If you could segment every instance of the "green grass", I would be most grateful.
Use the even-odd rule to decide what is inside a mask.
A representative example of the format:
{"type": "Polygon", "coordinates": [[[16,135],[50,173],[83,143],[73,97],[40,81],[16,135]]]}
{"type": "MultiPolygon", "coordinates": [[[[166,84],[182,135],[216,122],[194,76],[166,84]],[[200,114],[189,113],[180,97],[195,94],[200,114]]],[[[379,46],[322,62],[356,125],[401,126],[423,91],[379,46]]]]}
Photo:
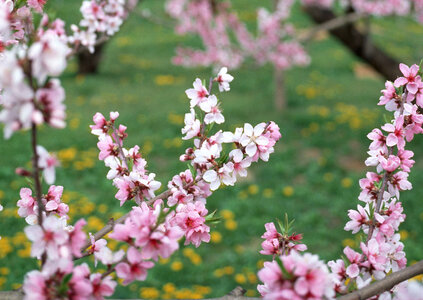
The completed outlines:
{"type": "MultiPolygon", "coordinates": [[[[368,144],[366,134],[383,122],[384,108],[376,106],[383,84],[380,78],[358,78],[354,70],[361,63],[333,39],[327,38],[306,46],[312,58],[310,66],[291,70],[285,73],[288,108],[280,114],[273,109],[273,71],[270,66],[256,67],[251,63],[231,72],[235,77],[230,93],[221,95],[226,122],[223,129],[233,129],[245,122],[256,123],[273,120],[280,125],[283,135],[268,163],[261,162],[250,167],[248,179],[238,181],[236,186],[218,190],[208,200],[208,210],[229,210],[235,216],[211,229],[221,234],[221,241],[203,245],[194,251],[201,257],[201,264],[192,263],[199,258],[179,251],[168,261],[162,261],[150,272],[147,281],[130,284],[129,289],[118,288],[115,297],[128,298],[140,297],[140,289],[144,288],[142,296],[155,294],[145,287],[153,287],[161,291],[160,298],[169,295],[172,288],[165,283],[173,283],[182,296],[183,289],[195,290],[195,285],[208,286],[210,290],[206,297],[223,295],[240,283],[252,293],[257,283],[254,276],[263,257],[258,254],[265,223],[282,217],[284,213],[295,219],[295,230],[304,234],[304,241],[312,252],[327,260],[338,258],[344,244],[354,243],[355,237],[342,229],[347,219],[347,210],[356,207],[359,190],[358,181],[368,169],[364,166],[368,144]]],[[[40,143],[48,149],[69,157],[76,150],[76,156],[58,169],[56,184],[65,186],[66,198],[73,210],[72,223],[89,211],[98,218],[89,220],[92,232],[112,215],[129,211],[130,203],[121,208],[114,196],[116,190],[106,178],[107,168],[97,159],[96,137],[90,134],[88,126],[97,110],[105,114],[112,110],[120,111],[119,121],[128,127],[127,147],[140,145],[150,171],[156,173],[164,188],[172,176],[187,167],[177,159],[191,142],[180,143],[180,121],[189,104],[184,93],[196,77],[208,79],[212,74],[210,69],[186,69],[171,65],[170,60],[177,44],[198,44],[197,38],[176,36],[171,29],[158,26],[132,16],[120,32],[107,46],[99,74],[90,76],[76,76],[76,62],[72,61],[62,79],[67,95],[68,128],[59,131],[44,126],[40,132],[40,143]]],[[[6,290],[16,286],[26,272],[37,267],[36,263],[26,256],[24,239],[17,235],[25,226],[24,221],[16,217],[16,202],[19,198],[19,189],[26,186],[26,182],[14,174],[15,167],[27,165],[31,158],[28,132],[16,133],[11,139],[0,143],[0,200],[7,210],[1,214],[0,269],[0,288],[6,290]]],[[[408,64],[419,62],[422,52],[423,29],[408,19],[375,20],[373,40],[389,52],[408,64]]],[[[400,228],[407,237],[404,241],[409,261],[421,259],[421,246],[423,238],[421,199],[423,191],[418,188],[423,179],[423,138],[417,137],[409,146],[415,153],[416,164],[409,178],[416,189],[401,195],[408,219],[400,228]]],[[[51,1],[52,9],[67,21],[78,22],[78,1],[51,1]]],[[[248,20],[255,8],[252,4],[239,0],[234,2],[248,20]]],[[[310,22],[295,8],[294,23],[306,26],[310,22]]],[[[146,4],[158,14],[162,9],[163,1],[150,1],[146,4]]]]}

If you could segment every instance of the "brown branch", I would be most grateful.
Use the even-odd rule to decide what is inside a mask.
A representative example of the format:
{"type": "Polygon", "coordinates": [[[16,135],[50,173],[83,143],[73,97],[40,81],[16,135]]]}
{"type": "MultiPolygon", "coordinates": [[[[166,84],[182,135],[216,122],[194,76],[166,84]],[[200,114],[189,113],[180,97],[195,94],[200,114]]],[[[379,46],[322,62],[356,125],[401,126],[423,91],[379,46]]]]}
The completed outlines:
{"type": "MultiPolygon", "coordinates": [[[[335,37],[354,54],[362,59],[371,66],[388,80],[394,81],[399,76],[399,70],[398,68],[399,62],[383,50],[377,47],[373,42],[369,41],[363,33],[359,31],[357,27],[350,23],[348,23],[333,29],[329,30],[330,34],[335,37]]],[[[316,6],[306,6],[302,8],[312,19],[312,20],[318,24],[322,24],[337,18],[337,15],[332,10],[316,6]]]]}
{"type": "Polygon", "coordinates": [[[37,133],[36,124],[32,123],[31,132],[31,142],[33,154],[32,165],[33,163],[33,176],[35,185],[36,199],[38,207],[38,223],[41,227],[42,226],[43,220],[44,205],[42,202],[42,190],[40,178],[40,174],[39,170],[38,161],[39,157],[37,151],[37,133]]]}
{"type": "Polygon", "coordinates": [[[353,23],[363,18],[363,15],[362,15],[358,13],[354,12],[349,14],[348,14],[337,17],[329,20],[323,23],[316,26],[304,33],[300,34],[298,38],[298,42],[309,42],[318,32],[323,31],[329,31],[343,26],[349,23],[353,23]]]}
{"type": "Polygon", "coordinates": [[[393,273],[385,278],[361,289],[349,294],[336,298],[339,300],[361,300],[369,298],[390,290],[396,285],[413,277],[423,273],[423,260],[415,264],[397,272],[393,273]]]}

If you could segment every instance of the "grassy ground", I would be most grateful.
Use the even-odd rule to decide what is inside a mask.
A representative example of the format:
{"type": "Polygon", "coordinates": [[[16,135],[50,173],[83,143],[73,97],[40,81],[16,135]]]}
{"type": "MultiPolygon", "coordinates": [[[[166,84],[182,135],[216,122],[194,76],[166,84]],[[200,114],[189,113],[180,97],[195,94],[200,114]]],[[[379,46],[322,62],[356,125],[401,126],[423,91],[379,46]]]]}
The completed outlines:
{"type": "MultiPolygon", "coordinates": [[[[226,120],[225,129],[233,129],[247,121],[251,123],[273,120],[280,125],[283,136],[270,160],[251,167],[248,178],[235,186],[217,191],[208,201],[209,210],[218,209],[224,221],[212,229],[212,242],[197,249],[190,247],[179,250],[170,260],[160,260],[145,282],[130,284],[129,289],[119,288],[115,297],[128,298],[140,297],[183,298],[223,295],[239,284],[248,289],[248,295],[256,295],[255,288],[257,281],[255,274],[266,258],[259,255],[260,236],[264,231],[264,223],[280,218],[285,213],[294,218],[296,231],[304,233],[304,241],[310,250],[326,260],[338,258],[344,245],[358,245],[355,237],[342,229],[347,220],[346,211],[356,206],[359,192],[358,179],[364,176],[366,169],[363,162],[369,142],[365,134],[382,123],[384,110],[376,105],[383,82],[335,41],[321,34],[319,40],[307,46],[313,59],[310,67],[292,70],[286,73],[286,86],[289,108],[281,114],[273,110],[273,70],[267,66],[258,68],[250,64],[231,72],[235,77],[231,92],[221,96],[226,120]]],[[[109,216],[118,216],[130,209],[128,204],[121,208],[113,196],[116,190],[105,177],[107,170],[97,159],[96,137],[90,135],[88,126],[95,112],[120,111],[120,122],[128,126],[128,147],[139,143],[150,169],[164,185],[176,173],[186,168],[177,158],[189,144],[180,140],[183,115],[189,108],[184,92],[196,77],[210,78],[210,69],[185,69],[169,64],[176,45],[183,43],[198,44],[197,39],[175,36],[172,30],[152,24],[133,16],[118,35],[108,44],[99,74],[92,76],[76,76],[76,63],[72,61],[62,79],[67,95],[68,127],[64,130],[41,129],[40,145],[57,152],[63,167],[57,170],[56,184],[65,186],[64,200],[71,206],[71,223],[88,214],[88,229],[93,232],[101,228],[109,216]]],[[[19,189],[27,184],[14,174],[14,167],[27,165],[30,159],[29,134],[16,133],[10,140],[0,142],[0,200],[6,209],[1,215],[0,239],[0,289],[16,288],[26,272],[37,267],[29,257],[30,245],[22,233],[25,223],[16,216],[16,202],[19,198],[19,189]]],[[[409,20],[386,19],[376,21],[373,26],[374,40],[389,52],[409,64],[418,62],[422,53],[423,28],[409,20]]],[[[421,258],[422,226],[423,215],[420,206],[423,190],[416,188],[401,195],[408,219],[401,229],[410,262],[421,258]]],[[[53,9],[66,20],[76,22],[79,17],[77,1],[50,1],[53,9]]],[[[409,147],[416,152],[416,165],[409,179],[417,187],[423,181],[422,138],[418,137],[409,147]]],[[[240,9],[242,18],[252,22],[254,5],[263,1],[233,1],[240,9]]],[[[161,11],[162,1],[148,1],[147,5],[154,11],[161,11]]],[[[296,10],[294,21],[305,26],[309,21],[296,10]]]]}

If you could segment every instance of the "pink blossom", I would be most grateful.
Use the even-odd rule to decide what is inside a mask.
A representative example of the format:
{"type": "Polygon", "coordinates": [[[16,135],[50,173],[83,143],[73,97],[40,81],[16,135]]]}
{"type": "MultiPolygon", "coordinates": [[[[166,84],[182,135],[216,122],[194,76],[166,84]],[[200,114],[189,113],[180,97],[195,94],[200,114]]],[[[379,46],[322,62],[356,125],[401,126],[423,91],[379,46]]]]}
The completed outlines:
{"type": "Polygon", "coordinates": [[[233,173],[234,170],[234,166],[232,162],[228,162],[228,163],[223,164],[223,166],[216,171],[217,170],[208,170],[203,174],[203,178],[206,182],[210,183],[210,189],[213,191],[219,188],[222,183],[228,186],[229,185],[233,185],[236,181],[236,179],[233,173]]]}
{"type": "Polygon", "coordinates": [[[71,248],[72,254],[76,257],[80,257],[82,256],[81,249],[85,243],[86,239],[86,233],[82,231],[82,227],[86,226],[86,221],[83,219],[79,219],[76,223],[72,231],[69,232],[69,243],[71,248]]]}
{"type": "Polygon", "coordinates": [[[107,134],[110,128],[114,123],[117,118],[118,118],[119,114],[118,112],[110,112],[110,121],[107,121],[103,115],[101,113],[97,112],[93,117],[94,125],[90,125],[91,131],[92,134],[97,135],[99,136],[103,134],[107,134]]]}
{"type": "Polygon", "coordinates": [[[258,149],[259,144],[260,146],[264,146],[268,144],[268,139],[262,135],[265,129],[265,124],[263,123],[257,125],[253,128],[248,122],[244,126],[244,132],[240,140],[241,145],[246,148],[245,149],[245,150],[248,155],[248,156],[253,157],[256,153],[258,149]]]}
{"type": "Polygon", "coordinates": [[[115,178],[113,182],[115,186],[119,189],[115,196],[120,202],[121,207],[126,201],[135,197],[136,201],[143,201],[144,198],[149,199],[154,198],[154,192],[161,187],[161,183],[154,180],[156,174],[152,173],[147,175],[138,173],[133,171],[128,176],[124,176],[121,178],[115,178]]]}
{"type": "Polygon", "coordinates": [[[397,154],[401,162],[401,168],[406,172],[410,172],[411,169],[415,162],[414,160],[410,159],[410,158],[414,156],[414,153],[412,151],[408,150],[399,150],[397,154]]]}
{"type": "Polygon", "coordinates": [[[375,183],[379,183],[381,179],[381,176],[373,172],[367,172],[366,174],[366,178],[361,179],[359,180],[359,184],[362,190],[358,199],[365,202],[375,201],[377,199],[378,195],[378,189],[375,185],[375,183]]]}
{"type": "Polygon", "coordinates": [[[17,201],[17,206],[19,207],[18,212],[19,216],[25,218],[28,223],[32,225],[35,224],[36,220],[36,214],[35,209],[36,205],[36,201],[32,196],[32,190],[28,188],[22,188],[20,191],[20,195],[21,199],[17,201]]]}
{"type": "Polygon", "coordinates": [[[347,258],[350,262],[351,263],[348,267],[347,266],[346,273],[350,278],[354,278],[358,276],[360,269],[359,271],[360,264],[362,260],[362,255],[353,250],[349,247],[346,247],[343,251],[347,258]]]}
{"type": "Polygon", "coordinates": [[[43,201],[45,201],[45,208],[47,212],[54,212],[58,214],[60,216],[66,216],[69,210],[69,208],[67,204],[61,202],[61,199],[63,191],[63,187],[61,186],[56,186],[52,185],[49,189],[47,195],[45,195],[43,201]]]}
{"type": "MultiPolygon", "coordinates": [[[[68,47],[56,34],[51,31],[47,31],[40,39],[41,40],[32,44],[28,51],[28,56],[32,61],[32,70],[33,76],[37,78],[39,84],[43,83],[48,76],[59,76],[64,70],[67,64],[66,60],[67,56],[70,51],[68,47]]],[[[43,0],[38,0],[37,2],[43,0]]]]}
{"type": "Polygon", "coordinates": [[[245,157],[244,159],[244,155],[240,149],[234,149],[229,153],[229,157],[233,160],[233,166],[234,170],[233,171],[234,175],[238,175],[242,177],[246,177],[247,175],[247,170],[246,170],[251,164],[251,158],[249,157],[245,157]]]}
{"type": "Polygon", "coordinates": [[[44,87],[37,90],[36,95],[37,102],[41,109],[44,121],[53,127],[58,128],[65,128],[65,116],[66,118],[65,108],[66,108],[63,102],[65,98],[65,93],[58,79],[50,79],[48,83],[44,87]]]}
{"type": "Polygon", "coordinates": [[[280,257],[284,270],[283,274],[276,261],[268,262],[264,262],[264,268],[258,272],[258,276],[265,286],[259,286],[259,291],[263,292],[264,299],[304,299],[304,297],[311,299],[332,298],[334,295],[334,281],[325,264],[319,260],[317,256],[306,253],[302,256],[293,250],[289,255],[280,257]]]}
{"type": "Polygon", "coordinates": [[[408,180],[408,178],[409,174],[405,172],[401,171],[399,171],[391,176],[390,180],[388,183],[388,188],[390,195],[395,195],[398,199],[399,197],[399,191],[406,190],[410,190],[412,189],[412,185],[408,180]]]}
{"type": "Polygon", "coordinates": [[[351,220],[345,225],[344,230],[348,231],[351,230],[353,234],[357,233],[361,228],[363,225],[367,225],[369,221],[369,217],[368,214],[362,206],[358,205],[357,206],[357,211],[355,210],[349,210],[348,212],[348,216],[351,220]]]}
{"type": "Polygon", "coordinates": [[[53,184],[55,180],[55,167],[59,166],[59,162],[55,155],[50,154],[45,148],[39,145],[37,145],[38,163],[39,167],[44,170],[43,171],[43,176],[47,184],[53,184]]]}
{"type": "Polygon", "coordinates": [[[382,130],[375,128],[377,129],[373,129],[367,136],[372,142],[369,147],[370,150],[374,150],[385,149],[386,147],[386,138],[381,131],[382,130]]]}
{"type": "Polygon", "coordinates": [[[205,217],[208,212],[204,204],[200,201],[196,202],[178,206],[176,210],[176,214],[175,219],[176,223],[184,232],[186,240],[185,241],[185,245],[192,243],[197,247],[203,242],[210,242],[210,228],[206,225],[205,221],[205,217]]]}
{"type": "Polygon", "coordinates": [[[129,247],[127,254],[127,262],[119,263],[116,267],[116,273],[118,277],[124,279],[123,284],[126,285],[136,280],[141,281],[145,280],[147,276],[147,270],[153,267],[154,263],[150,261],[146,261],[142,258],[142,254],[134,247],[129,247]]]}
{"type": "Polygon", "coordinates": [[[389,133],[387,137],[386,142],[387,146],[391,147],[397,145],[400,150],[404,149],[405,143],[404,136],[404,128],[403,130],[404,122],[404,116],[401,115],[395,119],[395,125],[388,123],[381,127],[383,128],[382,129],[389,133]]]}
{"type": "Polygon", "coordinates": [[[401,63],[399,67],[404,77],[400,77],[396,79],[394,83],[395,87],[398,87],[406,85],[408,91],[413,94],[416,94],[418,88],[418,84],[421,80],[420,76],[416,75],[418,74],[419,68],[416,64],[413,64],[410,68],[406,65],[401,63]]]}
{"type": "Polygon", "coordinates": [[[230,90],[230,86],[229,84],[234,78],[234,77],[227,73],[227,69],[228,68],[225,67],[221,68],[217,76],[214,80],[218,83],[219,87],[219,91],[221,92],[230,90]]]}
{"type": "Polygon", "coordinates": [[[394,111],[399,110],[401,106],[401,102],[399,97],[396,92],[396,90],[394,84],[390,81],[386,81],[385,86],[387,88],[381,91],[383,95],[379,98],[379,102],[378,105],[385,105],[385,109],[389,111],[394,111]]]}
{"type": "Polygon", "coordinates": [[[382,168],[388,172],[392,172],[394,171],[400,166],[401,162],[399,158],[397,156],[393,155],[389,155],[388,159],[382,156],[379,157],[379,160],[381,164],[382,168]]]}
{"type": "Polygon", "coordinates": [[[41,13],[43,12],[43,8],[47,0],[28,0],[27,2],[29,7],[33,8],[33,9],[39,13],[41,13]]]}
{"type": "Polygon", "coordinates": [[[389,245],[379,239],[375,238],[371,238],[367,244],[363,243],[363,241],[360,245],[361,249],[363,253],[367,258],[369,262],[375,270],[379,271],[384,270],[387,259],[386,253],[389,249],[389,245]]]}
{"type": "Polygon", "coordinates": [[[203,111],[207,113],[205,116],[204,120],[205,124],[209,124],[214,123],[219,124],[224,123],[225,120],[223,114],[222,114],[218,104],[217,99],[215,95],[212,95],[208,97],[206,101],[201,103],[200,106],[203,111]]]}
{"type": "Polygon", "coordinates": [[[112,296],[114,292],[115,288],[117,284],[112,278],[111,276],[107,276],[104,278],[102,278],[102,274],[98,273],[97,273],[90,275],[90,279],[92,286],[92,297],[97,300],[102,300],[106,296],[112,296]]]}
{"type": "Polygon", "coordinates": [[[32,241],[31,256],[36,257],[41,257],[42,253],[46,253],[49,258],[54,259],[59,257],[59,247],[67,242],[68,238],[68,234],[63,228],[62,222],[58,218],[54,216],[49,216],[43,220],[43,226],[35,225],[27,226],[24,230],[28,238],[28,239],[32,241]]]}
{"type": "Polygon", "coordinates": [[[118,149],[118,145],[114,143],[111,137],[105,135],[101,135],[99,138],[99,143],[98,141],[97,146],[100,150],[99,156],[99,160],[105,160],[108,156],[113,156],[117,157],[119,154],[118,149]]]}
{"type": "Polygon", "coordinates": [[[95,260],[95,267],[97,264],[97,260],[99,259],[98,255],[103,247],[106,247],[107,243],[108,242],[104,239],[100,239],[96,241],[94,237],[91,233],[89,233],[91,245],[89,249],[88,248],[88,253],[93,254],[94,254],[95,260]]]}
{"type": "Polygon", "coordinates": [[[23,285],[23,291],[25,294],[25,300],[49,300],[48,289],[46,282],[46,280],[43,275],[40,271],[35,271],[35,270],[26,274],[23,285]]]}
{"type": "Polygon", "coordinates": [[[192,100],[190,102],[191,108],[192,108],[196,106],[206,100],[209,94],[207,90],[203,85],[200,79],[198,77],[194,82],[193,84],[194,88],[188,89],[185,92],[188,98],[192,100]]]}
{"type": "Polygon", "coordinates": [[[200,133],[200,125],[201,125],[200,121],[196,118],[195,113],[193,109],[192,110],[191,108],[190,113],[185,114],[184,123],[185,123],[185,127],[181,129],[183,135],[184,133],[186,136],[182,138],[185,140],[190,139],[199,135],[200,133]]]}
{"type": "Polygon", "coordinates": [[[90,280],[90,270],[87,264],[85,263],[77,266],[73,269],[71,281],[70,279],[69,283],[68,298],[71,299],[87,299],[93,292],[93,286],[90,280]]]}
{"type": "Polygon", "coordinates": [[[278,232],[277,231],[274,223],[272,222],[268,223],[266,223],[265,226],[266,232],[260,237],[267,240],[275,239],[278,239],[283,236],[278,232]]]}

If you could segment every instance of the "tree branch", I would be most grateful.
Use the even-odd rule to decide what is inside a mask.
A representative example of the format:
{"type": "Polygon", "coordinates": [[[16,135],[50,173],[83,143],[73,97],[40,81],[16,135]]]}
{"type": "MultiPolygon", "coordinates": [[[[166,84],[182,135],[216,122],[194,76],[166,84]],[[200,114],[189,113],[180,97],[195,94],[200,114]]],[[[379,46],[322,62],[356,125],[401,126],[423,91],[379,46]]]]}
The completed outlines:
{"type": "Polygon", "coordinates": [[[329,20],[316,26],[304,33],[299,35],[298,40],[300,42],[309,42],[318,32],[323,31],[328,31],[333,30],[339,27],[341,27],[349,23],[353,23],[363,18],[363,15],[362,15],[358,13],[355,12],[348,14],[337,17],[329,20]]]}
{"type": "Polygon", "coordinates": [[[396,285],[413,277],[423,273],[423,259],[417,263],[402,270],[395,272],[381,280],[363,288],[349,294],[336,298],[339,300],[363,300],[390,290],[396,285]]]}
{"type": "Polygon", "coordinates": [[[39,157],[37,151],[37,130],[36,126],[33,122],[32,124],[31,131],[31,142],[33,154],[33,162],[32,160],[33,168],[33,176],[35,185],[36,199],[38,207],[38,223],[41,227],[42,226],[43,220],[43,213],[45,209],[43,204],[42,201],[42,190],[40,178],[40,174],[39,170],[38,161],[39,157]]]}
{"type": "MultiPolygon", "coordinates": [[[[354,54],[362,59],[371,66],[388,80],[394,81],[398,77],[399,73],[398,67],[399,62],[366,38],[365,34],[359,31],[354,24],[347,23],[343,25],[329,30],[330,34],[335,37],[354,54]]],[[[306,6],[302,8],[316,23],[323,24],[337,18],[337,15],[332,10],[316,6],[306,6]]]]}

